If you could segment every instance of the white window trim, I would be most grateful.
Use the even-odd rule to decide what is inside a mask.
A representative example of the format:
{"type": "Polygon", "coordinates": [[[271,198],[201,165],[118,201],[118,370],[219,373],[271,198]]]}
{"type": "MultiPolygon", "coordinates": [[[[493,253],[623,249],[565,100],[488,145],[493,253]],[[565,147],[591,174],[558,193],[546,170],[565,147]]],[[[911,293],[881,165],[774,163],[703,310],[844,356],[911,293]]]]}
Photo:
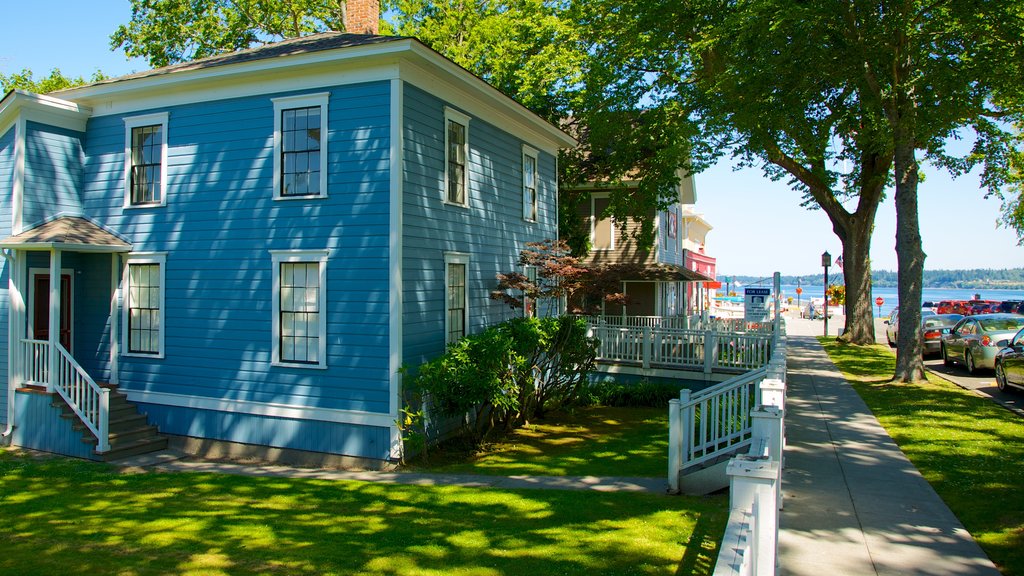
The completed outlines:
{"type": "MultiPolygon", "coordinates": [[[[596,232],[596,228],[599,216],[595,211],[595,199],[606,199],[610,197],[610,193],[605,192],[591,193],[590,204],[590,241],[592,247],[595,240],[596,232]]],[[[601,252],[608,252],[616,250],[616,225],[614,217],[610,217],[610,246],[607,248],[592,248],[592,251],[601,252]]]]}
{"type": "Polygon", "coordinates": [[[125,132],[124,179],[124,201],[123,208],[128,209],[140,209],[165,206],[167,200],[168,142],[168,128],[169,112],[158,113],[124,118],[125,132]],[[162,138],[161,147],[161,169],[160,202],[133,204],[131,200],[132,137],[133,128],[160,125],[162,138]]]}
{"type": "Polygon", "coordinates": [[[121,356],[127,357],[150,358],[156,358],[161,359],[165,357],[166,321],[166,253],[151,252],[153,253],[130,253],[124,255],[124,264],[122,272],[121,295],[122,308],[121,315],[123,330],[121,330],[121,356]],[[129,264],[158,264],[160,277],[160,312],[159,316],[160,330],[158,336],[158,352],[153,354],[130,352],[129,315],[130,308],[129,295],[130,280],[129,269],[129,264]]]}
{"type": "Polygon", "coordinates": [[[470,135],[470,116],[445,105],[443,130],[444,136],[444,150],[443,154],[444,168],[444,183],[442,191],[442,199],[445,204],[468,209],[470,205],[470,169],[469,147],[470,135]],[[465,200],[463,204],[452,202],[448,199],[449,181],[449,164],[448,160],[449,140],[449,134],[448,125],[451,120],[465,127],[464,157],[466,161],[463,196],[465,200]]]}
{"type": "Polygon", "coordinates": [[[271,250],[273,271],[272,302],[272,355],[271,362],[272,366],[293,368],[324,369],[328,368],[326,355],[327,347],[327,267],[330,251],[326,250],[271,250]],[[280,264],[285,263],[311,263],[316,261],[319,265],[320,290],[319,294],[318,359],[317,363],[301,363],[282,361],[280,357],[280,264]]]}
{"type": "Polygon", "coordinates": [[[316,93],[294,96],[271,98],[274,107],[273,158],[273,200],[303,200],[323,198],[328,197],[327,180],[329,160],[328,151],[328,112],[329,92],[316,93]],[[282,146],[281,131],[281,117],[284,110],[309,107],[319,106],[321,110],[320,118],[321,126],[321,147],[320,151],[321,165],[319,181],[320,193],[316,194],[296,195],[282,195],[281,190],[282,185],[281,176],[281,150],[282,146]]]}
{"type": "MultiPolygon", "coordinates": [[[[540,318],[539,309],[539,298],[529,298],[524,292],[523,297],[523,317],[528,317],[526,303],[528,299],[532,301],[533,317],[540,318]]],[[[522,273],[527,279],[536,283],[539,281],[537,275],[538,267],[534,265],[522,265],[522,273]],[[530,273],[532,270],[534,278],[530,279],[530,273]]]]}
{"type": "Polygon", "coordinates": [[[537,149],[524,144],[522,147],[522,181],[523,213],[523,220],[527,222],[534,223],[538,222],[539,218],[539,198],[540,194],[539,177],[539,153],[537,149]],[[526,168],[526,157],[532,158],[534,163],[534,191],[532,211],[534,215],[532,219],[526,217],[526,168]]]}
{"type": "Polygon", "coordinates": [[[444,252],[444,283],[443,294],[444,302],[443,306],[444,314],[444,333],[445,347],[453,342],[448,341],[450,330],[448,308],[448,292],[450,283],[449,272],[449,264],[461,264],[465,265],[466,269],[465,279],[466,283],[464,298],[464,312],[465,316],[464,333],[464,337],[470,334],[469,326],[470,312],[469,302],[470,282],[470,255],[466,253],[456,252],[444,252]]]}

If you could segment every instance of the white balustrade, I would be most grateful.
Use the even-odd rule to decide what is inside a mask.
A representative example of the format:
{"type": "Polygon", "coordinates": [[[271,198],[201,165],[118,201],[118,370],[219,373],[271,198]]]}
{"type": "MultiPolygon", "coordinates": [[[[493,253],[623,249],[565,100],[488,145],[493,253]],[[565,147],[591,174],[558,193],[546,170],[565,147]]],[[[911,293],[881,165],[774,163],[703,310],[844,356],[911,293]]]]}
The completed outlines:
{"type": "Polygon", "coordinates": [[[23,339],[21,340],[22,346],[21,356],[22,378],[24,384],[33,385],[44,385],[48,382],[49,362],[49,342],[42,340],[23,339]]]}

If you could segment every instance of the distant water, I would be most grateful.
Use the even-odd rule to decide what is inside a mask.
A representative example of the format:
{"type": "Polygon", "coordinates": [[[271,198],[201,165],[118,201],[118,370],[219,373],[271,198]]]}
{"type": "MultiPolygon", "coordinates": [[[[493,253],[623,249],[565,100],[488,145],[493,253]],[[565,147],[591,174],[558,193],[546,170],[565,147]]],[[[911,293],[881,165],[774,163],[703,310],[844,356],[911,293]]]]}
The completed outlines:
{"type": "MultiPolygon", "coordinates": [[[[937,302],[943,300],[967,300],[974,299],[975,295],[980,295],[981,299],[1001,301],[1008,300],[1024,300],[1024,290],[980,289],[965,289],[923,288],[922,293],[922,301],[937,302]]],[[[876,316],[888,316],[891,311],[898,306],[898,289],[893,286],[883,288],[874,288],[872,292],[872,303],[873,311],[876,316]],[[874,305],[876,297],[882,297],[884,301],[879,314],[879,307],[874,305]]],[[[823,285],[811,286],[804,285],[800,300],[805,307],[809,297],[823,298],[823,285]]],[[[783,299],[791,297],[797,302],[796,285],[781,285],[783,299]]]]}

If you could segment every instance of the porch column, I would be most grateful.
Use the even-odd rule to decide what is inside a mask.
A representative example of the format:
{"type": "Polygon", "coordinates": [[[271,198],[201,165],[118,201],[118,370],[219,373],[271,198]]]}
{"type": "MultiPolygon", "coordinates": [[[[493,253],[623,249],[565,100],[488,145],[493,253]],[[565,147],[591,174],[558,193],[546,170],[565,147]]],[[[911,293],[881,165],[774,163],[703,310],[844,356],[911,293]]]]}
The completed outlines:
{"type": "Polygon", "coordinates": [[[61,258],[62,252],[57,249],[50,249],[49,309],[48,338],[49,362],[46,388],[49,393],[54,392],[54,382],[57,376],[59,354],[56,346],[59,342],[60,326],[60,316],[61,258]]]}
{"type": "Polygon", "coordinates": [[[119,323],[120,319],[118,303],[118,290],[120,274],[119,268],[120,258],[119,254],[115,252],[111,254],[111,284],[110,319],[110,383],[116,385],[119,383],[119,367],[118,363],[119,355],[119,323]]]}
{"type": "Polygon", "coordinates": [[[25,277],[24,268],[25,252],[19,252],[15,250],[10,250],[5,254],[9,280],[9,320],[8,331],[9,351],[7,394],[7,417],[8,429],[15,425],[15,389],[24,382],[24,345],[22,341],[25,337],[25,304],[24,295],[25,277]]]}

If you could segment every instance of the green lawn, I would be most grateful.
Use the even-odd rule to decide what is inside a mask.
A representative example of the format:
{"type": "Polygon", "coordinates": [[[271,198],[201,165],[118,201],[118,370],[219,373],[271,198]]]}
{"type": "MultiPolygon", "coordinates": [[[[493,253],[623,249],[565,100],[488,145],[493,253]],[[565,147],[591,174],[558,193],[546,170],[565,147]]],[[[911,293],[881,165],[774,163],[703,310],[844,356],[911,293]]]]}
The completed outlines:
{"type": "Polygon", "coordinates": [[[415,486],[183,473],[121,474],[107,465],[59,458],[37,459],[0,450],[0,574],[51,574],[71,572],[87,574],[385,574],[389,575],[618,574],[710,574],[727,513],[724,497],[694,498],[638,494],[532,490],[524,491],[415,486]]]}
{"type": "Polygon", "coordinates": [[[958,517],[1004,574],[1024,575],[1024,423],[1024,419],[988,400],[933,375],[923,384],[899,384],[890,382],[896,360],[887,347],[842,345],[834,341],[822,341],[829,355],[900,447],[958,517]]]}
{"type": "Polygon", "coordinates": [[[487,474],[492,475],[540,475],[661,477],[667,474],[668,432],[668,404],[663,408],[620,408],[596,407],[581,409],[571,413],[559,413],[515,431],[505,438],[485,446],[480,450],[468,451],[455,442],[444,446],[440,452],[431,452],[428,467],[414,461],[415,466],[434,472],[487,474]]]}

